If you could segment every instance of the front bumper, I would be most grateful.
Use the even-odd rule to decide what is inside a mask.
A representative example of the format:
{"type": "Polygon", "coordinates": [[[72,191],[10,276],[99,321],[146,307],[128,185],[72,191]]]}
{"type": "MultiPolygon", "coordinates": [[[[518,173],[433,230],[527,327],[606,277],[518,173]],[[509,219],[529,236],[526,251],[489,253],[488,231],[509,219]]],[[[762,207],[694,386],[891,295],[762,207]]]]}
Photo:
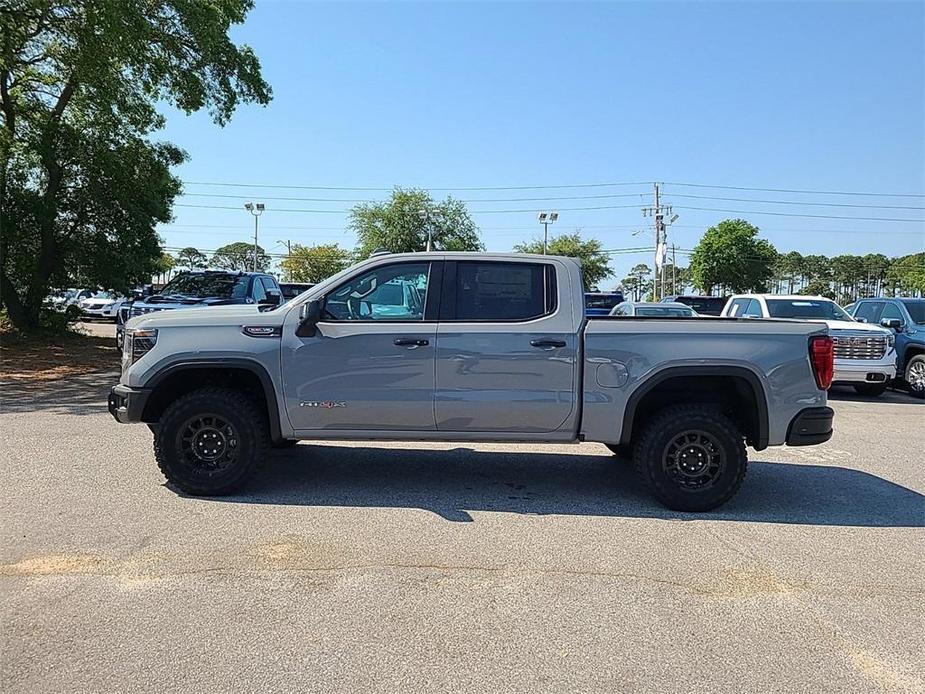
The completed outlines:
{"type": "Polygon", "coordinates": [[[119,384],[112,387],[108,399],[108,408],[111,415],[120,423],[126,423],[141,422],[144,409],[151,392],[145,389],[135,389],[119,384]]]}
{"type": "Polygon", "coordinates": [[[835,359],[833,382],[838,383],[884,383],[893,379],[896,374],[896,352],[890,351],[889,356],[879,360],[872,360],[868,362],[861,360],[842,361],[835,359]]]}
{"type": "Polygon", "coordinates": [[[816,445],[827,441],[833,436],[833,423],[834,411],[828,407],[813,407],[801,410],[792,420],[788,429],[786,444],[792,446],[816,445]]]}

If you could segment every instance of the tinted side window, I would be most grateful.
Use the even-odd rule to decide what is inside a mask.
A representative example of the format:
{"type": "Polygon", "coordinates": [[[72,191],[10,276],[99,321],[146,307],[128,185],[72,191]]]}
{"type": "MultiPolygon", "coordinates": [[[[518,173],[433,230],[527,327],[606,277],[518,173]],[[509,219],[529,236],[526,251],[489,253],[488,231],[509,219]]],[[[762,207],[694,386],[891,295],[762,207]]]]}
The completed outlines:
{"type": "Polygon", "coordinates": [[[881,313],[883,309],[884,303],[882,302],[862,302],[857,307],[854,313],[854,317],[857,319],[865,318],[868,323],[875,323],[879,322],[881,313]]]}
{"type": "Polygon", "coordinates": [[[556,309],[557,298],[554,265],[542,264],[461,261],[456,264],[455,309],[452,315],[458,321],[518,321],[538,318],[553,313],[556,309]]]}
{"type": "Polygon", "coordinates": [[[759,318],[762,317],[762,313],[760,304],[756,299],[751,299],[749,302],[742,315],[748,317],[755,317],[759,318]]]}
{"type": "Polygon", "coordinates": [[[746,306],[748,305],[749,301],[748,299],[736,299],[732,301],[728,315],[732,317],[740,317],[743,313],[746,306]]]}
{"type": "Polygon", "coordinates": [[[886,303],[880,316],[880,320],[897,319],[904,323],[906,322],[905,318],[899,307],[891,303],[886,303]]]}
{"type": "Polygon", "coordinates": [[[269,277],[263,277],[262,282],[266,293],[275,293],[280,295],[282,294],[281,290],[279,286],[273,278],[269,277]]]}
{"type": "Polygon", "coordinates": [[[264,301],[266,297],[266,293],[260,277],[254,277],[252,287],[252,297],[257,303],[264,301]]]}

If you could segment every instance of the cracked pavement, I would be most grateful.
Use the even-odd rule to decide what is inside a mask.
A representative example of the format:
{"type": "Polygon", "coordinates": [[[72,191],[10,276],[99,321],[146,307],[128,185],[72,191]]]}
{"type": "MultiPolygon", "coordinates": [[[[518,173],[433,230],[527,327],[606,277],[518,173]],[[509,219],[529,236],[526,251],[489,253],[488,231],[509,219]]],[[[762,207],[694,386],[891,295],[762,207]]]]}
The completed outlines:
{"type": "Polygon", "coordinates": [[[715,513],[693,516],[664,511],[638,488],[627,468],[594,443],[570,446],[336,443],[306,444],[274,453],[263,475],[243,495],[222,499],[189,499],[166,487],[155,466],[146,427],[117,425],[105,411],[105,387],[85,385],[78,394],[13,397],[5,385],[0,392],[0,448],[5,502],[0,507],[0,691],[21,692],[367,691],[822,692],[924,691],[925,491],[925,405],[895,392],[876,402],[836,393],[836,436],[824,446],[750,451],[752,464],[740,496],[715,513]]]}

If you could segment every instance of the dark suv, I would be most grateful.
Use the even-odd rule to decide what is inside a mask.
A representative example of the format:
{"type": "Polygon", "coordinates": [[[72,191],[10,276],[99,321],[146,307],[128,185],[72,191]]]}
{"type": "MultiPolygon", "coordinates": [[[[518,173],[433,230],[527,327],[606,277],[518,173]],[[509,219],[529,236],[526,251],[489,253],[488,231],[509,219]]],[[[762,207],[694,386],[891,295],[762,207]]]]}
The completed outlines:
{"type": "Polygon", "coordinates": [[[158,293],[135,301],[121,310],[117,318],[117,342],[121,348],[125,322],[130,318],[152,312],[182,308],[205,307],[236,304],[279,305],[283,300],[282,291],[278,282],[272,275],[261,273],[222,271],[198,271],[179,273],[158,293]]]}
{"type": "Polygon", "coordinates": [[[925,298],[871,298],[859,300],[845,308],[857,321],[877,324],[895,331],[895,348],[897,355],[897,380],[904,380],[911,394],[925,398],[925,298]]]}

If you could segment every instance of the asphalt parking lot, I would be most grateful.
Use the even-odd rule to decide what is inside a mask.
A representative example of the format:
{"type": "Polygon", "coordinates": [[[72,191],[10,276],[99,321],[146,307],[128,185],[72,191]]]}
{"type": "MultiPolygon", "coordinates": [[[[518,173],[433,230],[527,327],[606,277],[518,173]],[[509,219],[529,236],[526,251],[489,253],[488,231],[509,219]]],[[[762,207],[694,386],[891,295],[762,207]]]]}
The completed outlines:
{"type": "Polygon", "coordinates": [[[897,392],[874,402],[835,392],[836,435],[824,446],[755,451],[743,492],[718,512],[693,517],[665,511],[639,490],[628,469],[599,445],[305,444],[274,454],[261,478],[241,496],[214,500],[185,497],[166,487],[154,463],[146,427],[118,425],[105,410],[101,378],[74,378],[66,389],[23,393],[4,383],[0,416],[4,503],[0,509],[0,585],[3,597],[0,690],[13,692],[188,691],[361,691],[840,692],[923,691],[925,527],[925,405],[897,392]]]}

